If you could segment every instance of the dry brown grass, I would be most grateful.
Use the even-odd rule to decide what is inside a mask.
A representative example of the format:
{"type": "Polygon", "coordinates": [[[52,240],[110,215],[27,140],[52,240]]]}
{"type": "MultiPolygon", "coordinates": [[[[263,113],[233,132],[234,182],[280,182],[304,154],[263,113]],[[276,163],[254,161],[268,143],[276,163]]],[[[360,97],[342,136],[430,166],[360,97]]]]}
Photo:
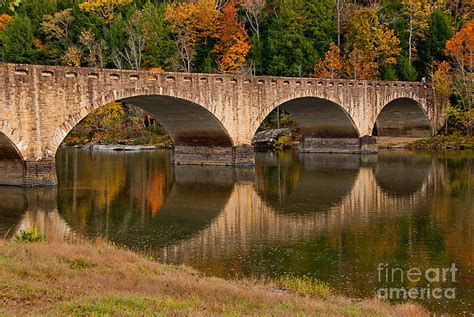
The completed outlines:
{"type": "Polygon", "coordinates": [[[118,248],[102,241],[73,243],[60,243],[46,242],[22,243],[7,241],[0,241],[0,315],[101,315],[136,316],[163,315],[167,316],[236,315],[271,315],[282,316],[305,315],[388,316],[423,316],[428,313],[418,306],[409,304],[394,306],[376,300],[354,301],[338,296],[330,296],[324,299],[277,291],[275,285],[258,283],[247,281],[228,281],[216,278],[202,276],[191,269],[160,264],[135,253],[118,248]]]}

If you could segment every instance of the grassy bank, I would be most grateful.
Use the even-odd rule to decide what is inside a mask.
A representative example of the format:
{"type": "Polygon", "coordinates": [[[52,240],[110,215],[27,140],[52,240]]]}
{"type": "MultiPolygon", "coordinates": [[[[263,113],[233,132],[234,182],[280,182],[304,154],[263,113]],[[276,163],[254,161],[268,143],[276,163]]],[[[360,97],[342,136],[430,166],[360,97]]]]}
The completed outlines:
{"type": "Polygon", "coordinates": [[[448,135],[441,135],[437,136],[424,138],[390,137],[378,137],[377,140],[378,147],[381,149],[404,148],[415,150],[455,150],[474,149],[474,136],[448,135]]]}
{"type": "Polygon", "coordinates": [[[474,136],[447,135],[444,136],[436,136],[422,139],[412,142],[408,144],[408,148],[415,149],[431,149],[435,150],[440,149],[453,149],[457,150],[470,149],[474,149],[474,136]]]}
{"type": "Polygon", "coordinates": [[[37,242],[16,242],[0,240],[0,315],[118,315],[122,316],[135,315],[175,315],[179,316],[218,315],[336,315],[367,316],[371,315],[418,316],[427,314],[421,307],[409,304],[394,306],[375,300],[353,301],[349,299],[334,295],[323,285],[313,285],[307,280],[296,281],[287,279],[271,283],[244,281],[231,281],[210,277],[205,277],[188,268],[166,265],[155,262],[141,255],[111,245],[102,241],[73,243],[37,242]]]}

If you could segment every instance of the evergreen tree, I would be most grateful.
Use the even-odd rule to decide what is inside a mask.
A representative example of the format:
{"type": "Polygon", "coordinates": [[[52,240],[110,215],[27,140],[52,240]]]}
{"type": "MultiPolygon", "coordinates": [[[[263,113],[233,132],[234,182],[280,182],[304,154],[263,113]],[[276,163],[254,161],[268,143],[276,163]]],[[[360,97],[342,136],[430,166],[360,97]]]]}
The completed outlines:
{"type": "Polygon", "coordinates": [[[452,36],[452,32],[449,19],[441,10],[435,10],[430,17],[428,35],[425,40],[420,43],[418,52],[419,58],[417,65],[419,70],[423,73],[431,66],[434,60],[443,61],[447,59],[444,51],[447,40],[452,36]]]}
{"type": "Polygon", "coordinates": [[[32,62],[31,58],[33,54],[33,46],[34,42],[33,29],[30,19],[24,15],[16,14],[7,24],[0,34],[0,38],[3,49],[3,59],[5,62],[24,63],[30,63],[32,62]]]}
{"type": "Polygon", "coordinates": [[[403,81],[416,81],[417,79],[417,72],[413,65],[409,62],[408,58],[404,56],[401,56],[397,64],[397,70],[398,78],[403,81]]]}
{"type": "Polygon", "coordinates": [[[334,41],[336,36],[332,2],[328,0],[318,1],[313,0],[309,1],[298,0],[294,1],[285,0],[281,0],[275,3],[279,9],[269,18],[266,40],[266,44],[264,50],[266,54],[265,59],[268,66],[265,70],[266,74],[274,75],[297,76],[306,76],[311,73],[312,67],[315,61],[323,57],[328,48],[330,43],[334,41]]]}

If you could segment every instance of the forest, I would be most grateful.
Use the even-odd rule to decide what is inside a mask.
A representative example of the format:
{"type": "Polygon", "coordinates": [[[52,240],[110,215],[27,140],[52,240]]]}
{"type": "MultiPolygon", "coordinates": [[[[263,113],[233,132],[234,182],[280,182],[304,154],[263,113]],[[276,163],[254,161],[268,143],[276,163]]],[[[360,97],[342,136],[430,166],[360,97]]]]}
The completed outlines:
{"type": "MultiPolygon", "coordinates": [[[[0,54],[2,62],[150,70],[257,75],[308,76],[323,78],[341,78],[365,80],[379,79],[384,80],[425,81],[432,83],[436,106],[446,108],[447,123],[442,132],[471,135],[474,121],[473,101],[474,7],[471,1],[454,0],[244,0],[145,1],[121,0],[3,0],[0,5],[0,54]]],[[[125,117],[119,113],[118,118],[125,117]]]]}

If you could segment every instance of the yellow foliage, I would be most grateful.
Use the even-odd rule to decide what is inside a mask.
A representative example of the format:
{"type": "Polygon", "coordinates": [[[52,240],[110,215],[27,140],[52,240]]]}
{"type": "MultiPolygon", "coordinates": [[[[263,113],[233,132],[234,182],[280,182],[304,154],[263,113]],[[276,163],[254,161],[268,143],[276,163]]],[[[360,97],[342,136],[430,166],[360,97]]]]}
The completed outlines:
{"type": "Polygon", "coordinates": [[[110,128],[116,125],[121,123],[125,114],[123,106],[120,102],[116,102],[114,101],[98,108],[94,112],[90,114],[84,119],[84,123],[91,126],[97,130],[110,128]]]}
{"type": "Polygon", "coordinates": [[[373,55],[374,59],[373,61],[382,64],[386,63],[391,64],[396,63],[397,58],[401,49],[397,46],[401,43],[394,31],[384,24],[380,22],[375,8],[370,8],[364,7],[354,11],[350,19],[347,35],[347,51],[350,52],[356,49],[360,51],[356,54],[369,56],[373,55]]]}
{"type": "Polygon", "coordinates": [[[47,15],[41,24],[41,31],[46,35],[47,39],[56,39],[64,43],[65,43],[70,26],[74,19],[72,15],[72,9],[65,9],[57,12],[52,15],[47,15]]]}
{"type": "Polygon", "coordinates": [[[183,67],[185,71],[191,71],[191,65],[196,53],[196,43],[201,39],[210,36],[215,33],[219,15],[215,0],[198,0],[191,2],[173,2],[168,5],[165,12],[165,17],[170,23],[172,32],[175,36],[180,55],[183,62],[183,67]]]}
{"type": "Polygon", "coordinates": [[[173,32],[185,37],[189,42],[194,43],[200,38],[208,36],[212,34],[216,27],[219,14],[214,0],[200,0],[193,2],[174,2],[168,5],[165,13],[165,17],[171,24],[173,32]]]}
{"type": "Polygon", "coordinates": [[[63,58],[66,66],[79,67],[81,66],[82,53],[81,49],[75,46],[70,46],[67,50],[63,58]]]}
{"type": "Polygon", "coordinates": [[[78,6],[85,11],[96,15],[103,19],[107,23],[111,23],[115,16],[115,11],[116,7],[120,6],[124,6],[133,3],[133,0],[86,0],[78,6]]]}

